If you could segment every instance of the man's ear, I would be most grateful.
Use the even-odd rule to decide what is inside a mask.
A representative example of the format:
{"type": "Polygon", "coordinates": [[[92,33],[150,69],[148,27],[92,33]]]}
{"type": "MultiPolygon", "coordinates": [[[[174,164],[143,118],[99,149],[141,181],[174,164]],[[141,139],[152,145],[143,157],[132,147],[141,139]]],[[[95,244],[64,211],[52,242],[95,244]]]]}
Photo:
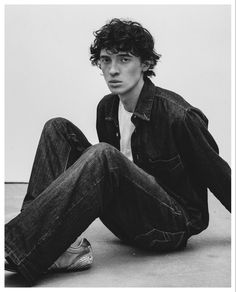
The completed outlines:
{"type": "Polygon", "coordinates": [[[143,62],[142,65],[143,72],[144,72],[148,71],[149,67],[150,69],[151,61],[149,60],[147,60],[143,62]]]}

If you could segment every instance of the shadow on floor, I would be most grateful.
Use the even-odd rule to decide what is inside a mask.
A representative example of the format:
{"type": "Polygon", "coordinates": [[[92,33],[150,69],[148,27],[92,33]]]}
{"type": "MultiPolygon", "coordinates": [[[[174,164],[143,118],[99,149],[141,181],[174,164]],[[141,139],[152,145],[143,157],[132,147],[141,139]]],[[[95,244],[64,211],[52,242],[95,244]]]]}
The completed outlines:
{"type": "MultiPolygon", "coordinates": [[[[35,287],[230,287],[231,283],[231,256],[230,215],[213,196],[209,196],[210,220],[210,224],[208,228],[200,234],[190,237],[186,249],[169,253],[158,253],[139,249],[128,245],[118,240],[102,223],[99,219],[95,220],[83,234],[92,244],[94,256],[94,262],[92,268],[81,272],[63,273],[51,273],[43,275],[41,279],[36,283],[35,287]]],[[[7,185],[5,198],[6,202],[6,216],[7,220],[11,219],[19,211],[26,186],[17,186],[7,185]]],[[[27,287],[27,284],[21,276],[9,272],[5,272],[5,287],[27,287]]]]}

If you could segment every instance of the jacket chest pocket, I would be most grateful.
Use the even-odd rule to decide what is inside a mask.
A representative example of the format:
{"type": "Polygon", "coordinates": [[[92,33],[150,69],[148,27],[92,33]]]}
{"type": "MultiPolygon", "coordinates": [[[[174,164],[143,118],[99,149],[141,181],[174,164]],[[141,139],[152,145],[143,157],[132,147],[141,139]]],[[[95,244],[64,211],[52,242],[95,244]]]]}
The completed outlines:
{"type": "Polygon", "coordinates": [[[154,159],[150,157],[148,159],[148,164],[150,171],[152,174],[157,180],[159,182],[163,185],[167,187],[173,187],[175,186],[182,180],[184,172],[184,168],[181,159],[179,155],[177,155],[169,159],[154,159]]]}

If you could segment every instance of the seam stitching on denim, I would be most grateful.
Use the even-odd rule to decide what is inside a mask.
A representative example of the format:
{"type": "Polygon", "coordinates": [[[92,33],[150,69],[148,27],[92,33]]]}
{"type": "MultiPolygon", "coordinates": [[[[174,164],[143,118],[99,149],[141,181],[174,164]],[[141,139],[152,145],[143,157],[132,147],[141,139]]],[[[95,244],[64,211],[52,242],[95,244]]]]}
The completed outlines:
{"type": "MultiPolygon", "coordinates": [[[[22,264],[27,257],[29,257],[32,252],[34,252],[34,250],[44,242],[47,237],[52,231],[53,230],[49,230],[49,231],[42,235],[38,241],[34,246],[25,256],[25,258],[20,261],[20,264],[22,264]]],[[[68,213],[75,207],[85,198],[87,193],[78,201],[78,202],[71,207],[65,215],[66,217],[68,213]]],[[[60,225],[62,222],[63,221],[58,221],[57,225],[58,224],[60,225]]],[[[105,177],[103,176],[98,183],[105,177]]]]}
{"type": "Polygon", "coordinates": [[[153,197],[153,198],[157,199],[157,200],[160,204],[161,205],[165,206],[166,207],[171,210],[174,214],[183,216],[183,214],[175,211],[173,208],[165,203],[162,202],[156,197],[151,193],[146,190],[140,185],[136,182],[132,180],[127,176],[126,176],[123,174],[122,173],[123,177],[124,177],[133,183],[137,186],[141,188],[145,193],[153,197]]]}

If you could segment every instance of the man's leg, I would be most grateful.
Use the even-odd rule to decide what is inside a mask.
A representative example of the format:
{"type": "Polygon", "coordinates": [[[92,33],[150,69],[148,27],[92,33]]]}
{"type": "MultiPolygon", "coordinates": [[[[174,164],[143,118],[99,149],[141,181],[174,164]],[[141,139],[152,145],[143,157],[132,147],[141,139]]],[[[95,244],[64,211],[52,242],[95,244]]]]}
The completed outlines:
{"type": "Polygon", "coordinates": [[[33,165],[28,187],[27,192],[22,205],[22,210],[27,206],[44,190],[63,172],[78,159],[85,150],[91,145],[81,131],[73,124],[69,121],[63,118],[53,118],[46,123],[43,129],[38,145],[33,165]]]}
{"type": "MultiPolygon", "coordinates": [[[[73,124],[69,120],[62,118],[53,118],[46,122],[42,131],[33,165],[27,192],[22,205],[21,211],[25,209],[43,190],[47,188],[53,180],[54,180],[80,157],[83,152],[91,145],[81,131],[73,124]]],[[[85,247],[83,251],[79,246],[85,242],[89,244],[85,239],[79,241],[78,238],[74,244],[73,242],[73,252],[77,248],[79,254],[73,254],[72,260],[74,261],[75,256],[79,259],[80,253],[83,254],[87,251],[89,247],[85,247]]],[[[5,269],[15,271],[15,267],[10,263],[5,263],[5,269]]],[[[71,252],[64,254],[69,264],[70,264],[69,256],[71,252]]],[[[63,262],[65,265],[65,260],[63,257],[63,262]]],[[[83,268],[82,263],[80,268],[83,268]]],[[[88,255],[90,256],[91,252],[88,255]]]]}
{"type": "Polygon", "coordinates": [[[6,225],[5,232],[5,240],[6,251],[13,262],[17,265],[19,270],[27,279],[32,281],[38,278],[75,239],[98,217],[105,218],[104,222],[109,225],[109,217],[112,218],[111,211],[114,211],[113,216],[122,234],[117,235],[143,247],[159,249],[157,243],[161,241],[160,251],[166,242],[168,250],[176,249],[186,238],[186,218],[181,209],[156,182],[154,178],[143,171],[131,162],[115,148],[105,143],[101,143],[91,147],[70,167],[55,180],[31,203],[29,208],[25,208],[21,213],[6,225]]]}

